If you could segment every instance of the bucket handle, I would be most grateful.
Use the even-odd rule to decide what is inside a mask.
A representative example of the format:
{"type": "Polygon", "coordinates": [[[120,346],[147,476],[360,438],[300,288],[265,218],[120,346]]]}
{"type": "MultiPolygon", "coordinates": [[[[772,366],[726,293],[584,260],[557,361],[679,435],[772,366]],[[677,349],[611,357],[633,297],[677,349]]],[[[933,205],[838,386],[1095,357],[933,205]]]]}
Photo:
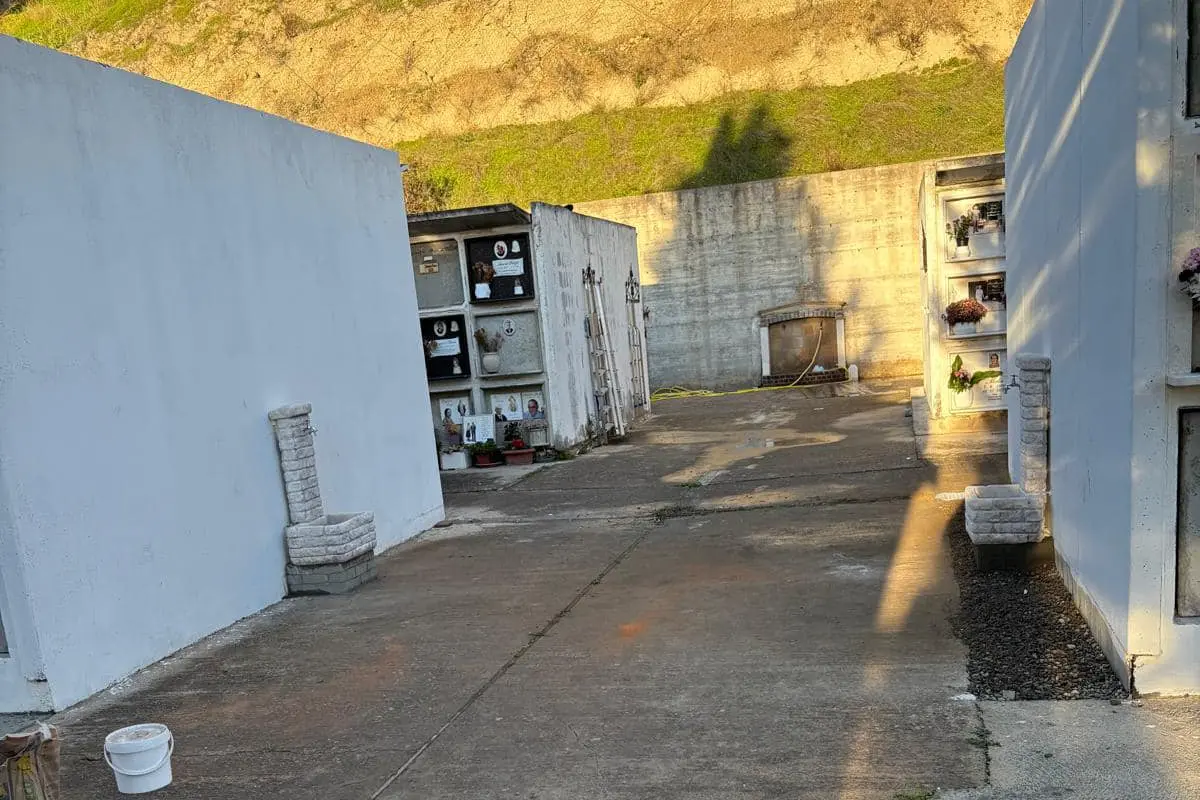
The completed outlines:
{"type": "Polygon", "coordinates": [[[154,772],[158,770],[167,763],[173,754],[174,742],[173,733],[169,739],[167,753],[158,763],[149,768],[140,770],[128,771],[120,768],[113,764],[110,758],[110,752],[104,747],[104,757],[107,764],[116,772],[129,777],[134,777],[143,776],[154,772]]]}

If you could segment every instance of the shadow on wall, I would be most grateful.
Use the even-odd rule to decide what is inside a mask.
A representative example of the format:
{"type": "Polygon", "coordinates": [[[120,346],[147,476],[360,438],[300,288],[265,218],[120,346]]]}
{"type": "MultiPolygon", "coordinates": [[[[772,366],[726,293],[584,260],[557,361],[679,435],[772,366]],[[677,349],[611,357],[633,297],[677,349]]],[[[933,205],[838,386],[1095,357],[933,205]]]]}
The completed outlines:
{"type": "MultiPolygon", "coordinates": [[[[796,303],[846,310],[847,316],[864,313],[863,285],[836,254],[857,246],[847,225],[830,220],[821,207],[830,193],[828,179],[818,176],[776,181],[788,172],[792,140],[773,118],[770,108],[761,102],[741,118],[726,112],[713,133],[703,165],[679,184],[679,192],[662,205],[667,233],[643,254],[642,268],[655,264],[655,276],[644,288],[649,316],[646,329],[652,388],[685,387],[721,390],[758,386],[763,375],[758,314],[764,310],[796,303]]],[[[848,328],[846,356],[849,364],[876,350],[881,324],[848,328]]]]}
{"type": "Polygon", "coordinates": [[[702,167],[679,184],[677,189],[689,189],[782,177],[788,173],[792,139],[774,119],[768,105],[760,102],[749,113],[740,128],[732,112],[726,111],[721,118],[702,167]]]}

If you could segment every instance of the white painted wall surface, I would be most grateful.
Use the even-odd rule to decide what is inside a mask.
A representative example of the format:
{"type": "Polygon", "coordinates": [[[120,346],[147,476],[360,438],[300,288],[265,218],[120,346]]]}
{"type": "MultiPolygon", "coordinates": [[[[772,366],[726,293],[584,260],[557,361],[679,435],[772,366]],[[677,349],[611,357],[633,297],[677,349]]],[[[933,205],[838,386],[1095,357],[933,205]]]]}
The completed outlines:
{"type": "Polygon", "coordinates": [[[628,226],[572,212],[564,207],[536,203],[532,205],[533,237],[541,289],[539,300],[543,320],[548,400],[552,413],[552,438],[561,447],[584,438],[588,419],[594,408],[589,347],[584,324],[588,306],[581,273],[590,264],[602,281],[603,302],[625,421],[634,421],[634,386],[640,383],[647,405],[638,415],[648,411],[648,374],[644,349],[641,375],[633,375],[625,287],[631,268],[638,275],[637,232],[628,226]]]}
{"type": "Polygon", "coordinates": [[[758,385],[761,375],[759,311],[799,301],[846,306],[846,344],[849,363],[858,363],[864,378],[921,374],[923,318],[918,202],[922,164],[902,164],[889,166],[596,201],[575,205],[575,210],[637,228],[643,297],[650,314],[647,324],[651,385],[721,388],[758,385]]]}
{"type": "Polygon", "coordinates": [[[432,432],[412,414],[428,405],[398,161],[393,154],[106,67],[0,37],[0,400],[0,530],[5,620],[20,664],[41,665],[57,708],[81,699],[129,673],[279,599],[283,593],[285,502],[267,411],[290,402],[312,402],[319,476],[328,511],[375,511],[381,549],[396,544],[443,517],[432,432]]]}
{"type": "MultiPolygon", "coordinates": [[[[1170,0],[1131,3],[1120,0],[1037,0],[1006,69],[1006,149],[1008,168],[1010,357],[1024,353],[1051,357],[1050,484],[1054,545],[1082,594],[1080,606],[1094,605],[1099,613],[1088,618],[1100,639],[1110,636],[1122,661],[1137,656],[1136,682],[1141,691],[1200,690],[1200,638],[1172,620],[1174,513],[1174,442],[1165,386],[1168,304],[1175,302],[1170,247],[1170,120],[1176,113],[1171,97],[1174,41],[1164,35],[1173,25],[1170,0]]],[[[1010,391],[1010,455],[1019,451],[1020,414],[1018,393],[1010,391]]],[[[1194,162],[1185,191],[1195,194],[1194,162]]],[[[1020,463],[1010,457],[1017,480],[1020,463]]]]}

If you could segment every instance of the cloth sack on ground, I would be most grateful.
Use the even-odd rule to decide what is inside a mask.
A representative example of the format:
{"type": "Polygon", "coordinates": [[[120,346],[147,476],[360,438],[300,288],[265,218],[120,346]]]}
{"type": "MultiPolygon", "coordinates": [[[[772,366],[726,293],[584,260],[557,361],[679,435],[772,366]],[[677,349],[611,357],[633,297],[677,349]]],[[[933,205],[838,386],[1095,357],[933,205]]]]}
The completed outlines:
{"type": "Polygon", "coordinates": [[[60,741],[55,727],[39,722],[35,727],[25,732],[5,736],[0,742],[0,800],[60,800],[59,768],[60,764],[60,741]]]}

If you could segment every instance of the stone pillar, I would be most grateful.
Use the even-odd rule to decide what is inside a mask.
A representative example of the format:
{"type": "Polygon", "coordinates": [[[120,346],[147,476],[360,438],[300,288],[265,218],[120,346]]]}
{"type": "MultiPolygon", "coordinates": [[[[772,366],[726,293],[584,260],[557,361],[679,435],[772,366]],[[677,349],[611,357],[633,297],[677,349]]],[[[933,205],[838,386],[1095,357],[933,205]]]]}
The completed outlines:
{"type": "Polygon", "coordinates": [[[769,377],[771,374],[769,332],[769,326],[760,324],[760,339],[761,369],[762,377],[769,377]]]}
{"type": "Polygon", "coordinates": [[[314,431],[310,424],[311,404],[300,404],[283,407],[269,412],[268,416],[273,425],[279,452],[290,522],[294,525],[318,522],[325,516],[317,477],[313,436],[314,431]]]}
{"type": "Polygon", "coordinates": [[[1021,489],[1030,494],[1044,496],[1048,490],[1049,406],[1049,385],[1050,359],[1042,356],[1018,355],[1017,360],[1021,418],[1020,460],[1021,466],[1021,489]]]}

